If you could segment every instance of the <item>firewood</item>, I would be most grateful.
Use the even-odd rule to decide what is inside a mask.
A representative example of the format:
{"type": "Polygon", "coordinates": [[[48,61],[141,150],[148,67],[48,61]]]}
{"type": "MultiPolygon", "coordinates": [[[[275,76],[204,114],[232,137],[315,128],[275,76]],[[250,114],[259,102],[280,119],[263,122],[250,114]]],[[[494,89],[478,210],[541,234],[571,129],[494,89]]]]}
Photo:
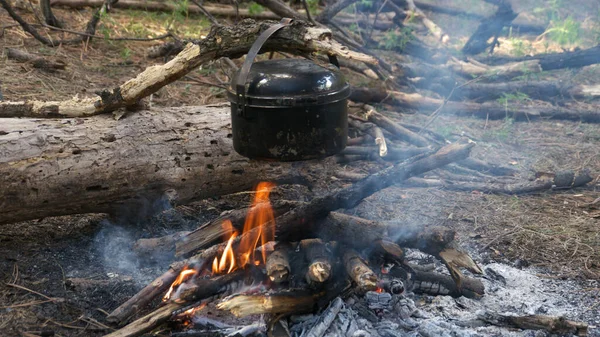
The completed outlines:
{"type": "Polygon", "coordinates": [[[289,261],[289,252],[291,249],[290,245],[286,243],[278,243],[275,248],[273,252],[268,256],[266,263],[266,269],[267,275],[272,282],[279,283],[287,281],[290,275],[291,269],[289,261]]]}
{"type": "MultiPolygon", "coordinates": [[[[179,257],[184,256],[189,256],[193,254],[203,247],[222,242],[225,235],[230,235],[222,225],[224,220],[229,220],[238,232],[242,232],[245,219],[250,209],[249,207],[242,209],[227,211],[217,218],[206,223],[182,238],[176,242],[175,256],[179,257]]],[[[281,200],[271,202],[274,216],[278,216],[301,204],[300,202],[281,200]]],[[[253,207],[257,208],[267,206],[259,204],[253,207]]]]}
{"type": "Polygon", "coordinates": [[[132,337],[141,335],[152,330],[168,320],[182,305],[175,303],[169,303],[144,316],[122,328],[107,335],[104,337],[132,337]]]}
{"type": "MultiPolygon", "coordinates": [[[[411,291],[419,293],[423,293],[434,296],[439,295],[448,295],[454,297],[459,297],[463,296],[474,299],[480,299],[485,293],[485,288],[483,284],[479,279],[468,277],[463,277],[461,287],[459,287],[451,276],[433,272],[421,270],[420,266],[409,264],[412,270],[410,283],[412,283],[411,291]]],[[[393,268],[391,274],[395,273],[393,268]]]]}
{"type": "Polygon", "coordinates": [[[336,297],[329,305],[327,309],[321,314],[318,322],[307,332],[306,337],[322,337],[335,319],[344,304],[344,302],[340,297],[336,297]]]}
{"type": "Polygon", "coordinates": [[[343,257],[343,262],[347,273],[356,284],[358,289],[363,292],[376,290],[378,280],[375,274],[357,252],[351,249],[345,249],[343,257]]]}
{"type": "Polygon", "coordinates": [[[120,325],[127,322],[127,320],[135,314],[158,296],[162,296],[169,288],[175,280],[186,263],[187,262],[179,262],[171,265],[168,271],[161,275],[135,295],[110,313],[106,318],[108,322],[120,325]]]}
{"type": "Polygon", "coordinates": [[[403,293],[405,289],[404,282],[399,278],[393,277],[388,274],[384,274],[380,276],[377,286],[387,292],[391,294],[399,294],[403,293]]]}
{"type": "Polygon", "coordinates": [[[323,283],[330,277],[332,270],[331,254],[323,241],[319,239],[307,239],[300,241],[300,247],[304,254],[306,262],[309,264],[306,277],[309,282],[323,283]]]}
{"type": "MultiPolygon", "coordinates": [[[[396,162],[405,160],[420,154],[428,153],[430,150],[426,148],[408,147],[402,147],[402,148],[394,146],[386,145],[386,156],[382,158],[387,161],[391,161],[396,162]]],[[[380,157],[381,148],[365,146],[348,146],[340,153],[344,155],[359,156],[365,159],[373,160],[380,157]]]]}
{"type": "Polygon", "coordinates": [[[560,317],[540,315],[514,316],[486,311],[478,315],[478,319],[493,325],[513,328],[524,329],[544,330],[552,334],[564,336],[571,335],[584,336],[588,336],[588,323],[569,320],[561,316],[560,317]]]}
{"type": "Polygon", "coordinates": [[[401,262],[404,260],[404,252],[400,246],[393,242],[386,240],[382,239],[375,242],[376,245],[379,251],[390,257],[396,261],[401,262]]]}
{"type": "Polygon", "coordinates": [[[262,281],[261,276],[254,268],[250,267],[246,269],[238,269],[230,273],[207,278],[195,278],[189,281],[183,290],[177,291],[171,301],[178,303],[188,303],[195,302],[217,295],[221,294],[229,290],[227,286],[236,281],[242,281],[247,275],[251,275],[253,281],[259,282],[262,281]]]}
{"type": "Polygon", "coordinates": [[[483,272],[479,266],[472,259],[467,253],[463,251],[458,248],[455,242],[451,247],[450,245],[441,251],[437,256],[443,261],[457,285],[460,289],[465,278],[459,268],[465,268],[470,271],[477,274],[483,274],[483,272]]]}
{"type": "Polygon", "coordinates": [[[234,295],[224,299],[223,301],[217,304],[217,308],[221,310],[226,310],[238,317],[243,317],[256,314],[279,314],[306,313],[313,310],[318,296],[308,293],[304,290],[299,291],[291,291],[273,294],[249,295],[234,295]]]}
{"type": "Polygon", "coordinates": [[[516,174],[517,170],[513,168],[508,167],[497,164],[487,162],[470,157],[461,161],[457,162],[458,165],[478,171],[498,176],[512,176],[516,174]]]}
{"type": "MultiPolygon", "coordinates": [[[[434,154],[410,163],[401,163],[385,169],[362,180],[348,187],[344,188],[322,197],[315,198],[310,202],[297,207],[269,222],[240,235],[234,239],[234,249],[244,237],[256,237],[257,233],[263,232],[269,235],[275,227],[278,241],[284,241],[291,242],[313,237],[323,229],[318,226],[322,223],[313,221],[325,217],[332,211],[341,208],[352,208],[362,200],[383,188],[402,181],[410,177],[467,157],[470,150],[475,144],[453,144],[443,147],[434,154]]],[[[212,253],[217,254],[219,249],[223,249],[226,244],[222,243],[208,249],[202,253],[208,256],[212,253]]]]}

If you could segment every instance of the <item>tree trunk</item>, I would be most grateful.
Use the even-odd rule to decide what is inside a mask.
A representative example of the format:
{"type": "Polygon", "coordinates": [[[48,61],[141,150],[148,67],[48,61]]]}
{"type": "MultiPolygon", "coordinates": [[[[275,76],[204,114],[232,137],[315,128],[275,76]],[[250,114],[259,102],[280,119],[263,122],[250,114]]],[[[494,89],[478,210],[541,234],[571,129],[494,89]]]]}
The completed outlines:
{"type": "MultiPolygon", "coordinates": [[[[0,126],[0,188],[3,192],[0,196],[0,224],[44,217],[82,213],[118,212],[122,206],[132,202],[144,203],[167,194],[177,203],[185,203],[190,201],[249,189],[260,180],[286,181],[301,178],[301,165],[292,167],[291,163],[251,161],[239,155],[232,149],[229,108],[224,106],[174,108],[136,112],[118,121],[106,115],[77,119],[4,119],[0,126]]],[[[310,162],[312,168],[321,162],[310,162]]]]}

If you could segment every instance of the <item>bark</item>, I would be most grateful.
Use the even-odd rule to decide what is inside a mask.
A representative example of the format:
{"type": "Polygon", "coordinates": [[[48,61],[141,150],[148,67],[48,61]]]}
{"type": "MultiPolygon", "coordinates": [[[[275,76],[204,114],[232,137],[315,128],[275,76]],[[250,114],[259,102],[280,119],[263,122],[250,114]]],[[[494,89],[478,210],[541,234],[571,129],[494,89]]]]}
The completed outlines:
{"type": "Polygon", "coordinates": [[[516,175],[518,171],[515,169],[497,164],[487,162],[470,157],[457,163],[458,165],[469,169],[481,172],[487,174],[491,174],[497,176],[512,176],[516,175]]]}
{"type": "Polygon", "coordinates": [[[191,232],[183,231],[181,232],[177,232],[172,234],[157,238],[147,238],[139,239],[134,245],[132,249],[139,256],[157,256],[172,253],[175,251],[176,243],[191,232]]]}
{"type": "MultiPolygon", "coordinates": [[[[286,181],[303,179],[302,164],[296,169],[290,163],[251,161],[237,154],[232,148],[229,107],[223,106],[162,109],[138,112],[119,121],[105,115],[91,118],[47,120],[33,119],[5,119],[0,125],[0,185],[3,192],[0,198],[0,223],[16,222],[50,216],[85,213],[119,213],[125,208],[143,204],[167,194],[174,203],[182,204],[196,200],[250,189],[261,180],[286,181]]],[[[307,164],[312,168],[321,163],[307,164]]]]}
{"type": "MultiPolygon", "coordinates": [[[[190,43],[174,58],[165,64],[149,67],[144,71],[115,89],[100,92],[100,98],[75,98],[61,102],[0,102],[0,117],[83,117],[116,110],[123,107],[135,105],[143,98],[155,92],[162,87],[179,79],[205,62],[224,57],[236,58],[245,54],[259,35],[271,26],[273,22],[257,22],[247,19],[234,26],[213,26],[207,37],[195,43],[190,43]]],[[[373,57],[353,51],[333,40],[330,29],[319,27],[309,27],[304,21],[294,21],[291,25],[280,30],[263,45],[261,52],[277,50],[303,54],[317,51],[370,63],[378,63],[373,57]]]]}
{"type": "MultiPolygon", "coordinates": [[[[125,0],[120,0],[112,6],[113,8],[128,9],[134,9],[148,11],[157,11],[172,12],[179,7],[167,2],[151,1],[125,0]]],[[[56,7],[61,6],[76,9],[81,9],[87,7],[97,7],[101,5],[104,0],[52,0],[50,5],[56,7]]],[[[231,6],[203,5],[207,12],[215,16],[222,16],[235,17],[236,13],[235,8],[231,6]]],[[[259,20],[276,20],[280,17],[273,13],[266,11],[250,14],[248,9],[239,8],[239,16],[245,18],[253,18],[259,20]]],[[[200,8],[192,4],[187,7],[187,13],[192,14],[203,14],[200,8]]]]}

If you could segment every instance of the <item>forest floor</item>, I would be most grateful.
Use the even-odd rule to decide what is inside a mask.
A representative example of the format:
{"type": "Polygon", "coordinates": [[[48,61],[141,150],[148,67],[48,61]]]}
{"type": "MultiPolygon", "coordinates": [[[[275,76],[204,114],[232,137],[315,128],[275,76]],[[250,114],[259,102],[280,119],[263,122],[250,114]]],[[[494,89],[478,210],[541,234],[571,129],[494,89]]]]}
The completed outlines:
{"type": "MultiPolygon", "coordinates": [[[[576,280],[590,299],[600,303],[600,289],[596,280],[600,280],[600,125],[568,121],[542,120],[518,122],[511,119],[490,121],[474,118],[447,116],[441,114],[429,128],[452,140],[464,135],[477,142],[473,157],[517,168],[521,177],[532,178],[536,173],[588,169],[596,179],[586,187],[518,196],[457,192],[434,188],[404,188],[396,186],[378,192],[351,211],[368,218],[423,225],[444,225],[456,229],[461,242],[483,262],[498,261],[520,268],[535,268],[541,278],[576,280]]],[[[133,224],[110,222],[102,215],[71,216],[45,219],[0,227],[0,336],[25,336],[27,332],[38,334],[43,326],[58,331],[60,336],[73,335],[85,336],[102,331],[103,317],[167,267],[168,260],[140,261],[127,252],[126,246],[137,238],[160,236],[177,230],[190,229],[225,210],[248,201],[238,196],[203,201],[180,209],[180,217],[169,221],[145,221],[133,224]],[[75,284],[72,279],[95,279],[91,284],[75,284]]],[[[0,87],[5,100],[60,100],[78,96],[92,96],[96,90],[115,87],[151,65],[162,61],[145,58],[147,48],[160,42],[116,41],[97,39],[88,44],[68,45],[52,48],[44,46],[17,27],[8,27],[13,21],[4,10],[0,10],[0,46],[0,87]],[[7,59],[3,48],[16,48],[67,62],[67,70],[50,73],[7,59]]],[[[180,12],[158,13],[128,10],[114,10],[100,25],[98,34],[113,37],[148,37],[162,35],[168,26],[182,37],[195,38],[208,32],[210,25],[206,19],[180,12]]],[[[161,89],[148,100],[154,108],[189,105],[199,105],[225,101],[225,88],[227,81],[217,61],[193,72],[186,78],[161,89]]],[[[600,9],[590,1],[572,1],[573,15],[583,28],[580,46],[584,48],[600,36],[600,9]]],[[[502,38],[497,54],[514,56],[562,49],[553,43],[542,43],[534,36],[521,37],[516,34],[502,38]]],[[[600,84],[600,65],[542,74],[542,78],[600,84]]],[[[432,14],[432,19],[454,35],[456,46],[464,43],[478,23],[432,14]]],[[[75,29],[84,26],[91,14],[91,9],[79,10],[55,9],[56,17],[74,20],[68,24],[75,29]]],[[[423,126],[430,117],[381,104],[382,111],[397,111],[389,115],[406,122],[423,126]]],[[[303,198],[324,193],[341,182],[333,182],[311,192],[282,188],[279,198],[303,198]]],[[[529,0],[514,4],[533,13],[542,1],[529,0]]],[[[486,13],[488,4],[470,0],[472,11],[486,13]]],[[[371,80],[356,74],[351,76],[354,85],[371,85],[371,80]]],[[[504,100],[509,110],[512,100],[528,99],[515,93],[504,100]]],[[[36,22],[32,12],[20,10],[28,22],[36,22]]],[[[359,171],[361,165],[348,164],[359,171]]]]}

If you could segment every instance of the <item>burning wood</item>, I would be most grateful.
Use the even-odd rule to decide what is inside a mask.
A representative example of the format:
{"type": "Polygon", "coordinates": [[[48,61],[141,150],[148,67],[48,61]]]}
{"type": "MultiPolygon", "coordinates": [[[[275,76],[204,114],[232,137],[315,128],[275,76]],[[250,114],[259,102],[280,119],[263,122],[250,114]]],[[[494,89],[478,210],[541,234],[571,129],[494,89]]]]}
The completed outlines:
{"type": "Polygon", "coordinates": [[[346,249],[343,256],[343,261],[346,271],[348,274],[356,284],[359,289],[364,292],[373,290],[373,291],[377,289],[377,277],[374,272],[370,269],[366,263],[360,256],[357,252],[351,249],[346,249]]]}
{"type": "Polygon", "coordinates": [[[257,295],[234,295],[226,299],[217,305],[218,309],[229,311],[237,317],[244,317],[249,315],[270,313],[275,314],[303,313],[313,311],[317,296],[303,291],[299,292],[294,292],[277,294],[257,295]]]}
{"type": "Polygon", "coordinates": [[[289,244],[283,243],[278,243],[275,248],[273,252],[268,256],[266,264],[266,268],[267,274],[270,280],[276,283],[279,283],[287,281],[291,270],[289,261],[288,256],[288,252],[291,248],[289,244]]]}
{"type": "Polygon", "coordinates": [[[322,283],[329,279],[332,271],[331,255],[326,245],[319,239],[305,239],[300,242],[300,247],[305,255],[305,259],[309,264],[306,276],[308,282],[310,283],[314,282],[318,283],[322,283]]]}

